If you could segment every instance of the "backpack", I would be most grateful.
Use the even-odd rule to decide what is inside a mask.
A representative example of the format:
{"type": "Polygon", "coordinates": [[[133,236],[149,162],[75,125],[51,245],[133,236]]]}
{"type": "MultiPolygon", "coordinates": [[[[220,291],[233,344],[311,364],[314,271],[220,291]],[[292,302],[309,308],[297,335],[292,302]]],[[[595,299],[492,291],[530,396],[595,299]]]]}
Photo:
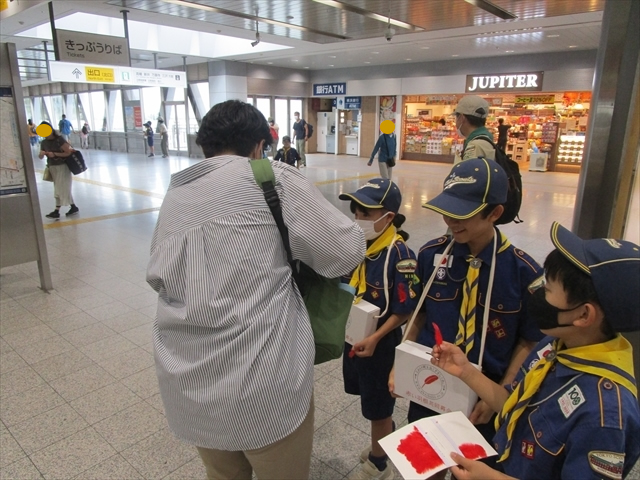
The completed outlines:
{"type": "Polygon", "coordinates": [[[86,126],[83,126],[81,132],[82,130],[82,133],[86,135],[87,133],[88,135],[88,130],[86,126]]]}
{"type": "Polygon", "coordinates": [[[307,122],[305,122],[307,126],[307,138],[311,138],[313,134],[314,130],[313,125],[307,122]]]}
{"type": "Polygon", "coordinates": [[[504,206],[504,211],[500,218],[495,223],[498,225],[506,224],[511,222],[518,223],[523,223],[519,216],[519,211],[521,207],[523,190],[521,174],[520,175],[518,163],[507,156],[503,150],[497,147],[491,139],[485,136],[477,136],[476,139],[482,139],[488,142],[494,147],[495,153],[495,161],[503,168],[507,175],[508,181],[508,187],[507,200],[504,206]]]}

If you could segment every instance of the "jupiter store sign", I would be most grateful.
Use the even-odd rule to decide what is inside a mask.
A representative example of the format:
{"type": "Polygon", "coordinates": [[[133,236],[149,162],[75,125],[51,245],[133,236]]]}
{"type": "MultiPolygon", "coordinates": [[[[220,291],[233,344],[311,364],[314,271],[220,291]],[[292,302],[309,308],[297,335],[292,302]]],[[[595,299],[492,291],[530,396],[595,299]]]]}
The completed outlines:
{"type": "Polygon", "coordinates": [[[536,72],[515,73],[496,75],[467,75],[465,92],[469,93],[508,92],[541,91],[542,87],[544,71],[536,72]]]}

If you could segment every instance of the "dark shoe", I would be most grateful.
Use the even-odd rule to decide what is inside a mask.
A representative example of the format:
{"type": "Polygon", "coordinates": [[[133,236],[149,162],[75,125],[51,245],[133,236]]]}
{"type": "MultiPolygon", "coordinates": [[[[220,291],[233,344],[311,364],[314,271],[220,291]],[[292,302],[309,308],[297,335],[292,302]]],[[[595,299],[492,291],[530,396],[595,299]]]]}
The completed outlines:
{"type": "Polygon", "coordinates": [[[60,214],[58,210],[55,210],[45,216],[48,218],[60,218],[60,214]]]}
{"type": "Polygon", "coordinates": [[[162,158],[166,158],[169,156],[167,155],[162,155],[162,158]]]}
{"type": "Polygon", "coordinates": [[[152,154],[149,154],[148,157],[153,157],[156,155],[152,154]]]}
{"type": "Polygon", "coordinates": [[[76,206],[71,206],[70,210],[66,213],[66,216],[70,216],[78,213],[79,212],[79,208],[76,206]]]}

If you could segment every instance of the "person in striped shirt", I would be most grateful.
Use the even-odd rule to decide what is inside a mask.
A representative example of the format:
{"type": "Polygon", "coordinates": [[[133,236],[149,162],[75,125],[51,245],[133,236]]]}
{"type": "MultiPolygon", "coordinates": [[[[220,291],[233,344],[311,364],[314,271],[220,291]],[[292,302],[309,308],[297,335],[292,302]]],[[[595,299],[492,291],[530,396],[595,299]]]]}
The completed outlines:
{"type": "MultiPolygon", "coordinates": [[[[158,307],[153,329],[156,366],[162,400],[170,429],[178,438],[197,447],[210,479],[251,479],[254,472],[261,479],[308,479],[313,435],[314,340],[307,310],[294,283],[279,230],[251,169],[250,160],[262,158],[271,138],[266,120],[255,107],[234,99],[215,105],[204,117],[196,139],[207,159],[173,175],[154,232],[146,281],[158,292],[158,307]]],[[[288,228],[292,256],[326,277],[337,278],[353,270],[364,259],[365,241],[361,228],[335,208],[305,176],[281,162],[272,162],[276,190],[280,198],[284,221],[288,228]]]]}

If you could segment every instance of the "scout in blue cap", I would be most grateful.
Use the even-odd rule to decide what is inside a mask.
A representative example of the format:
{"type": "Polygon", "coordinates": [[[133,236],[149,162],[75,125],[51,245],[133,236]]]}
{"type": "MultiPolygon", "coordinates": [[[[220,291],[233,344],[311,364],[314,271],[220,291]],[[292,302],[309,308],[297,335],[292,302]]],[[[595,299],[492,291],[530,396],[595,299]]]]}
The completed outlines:
{"type": "Polygon", "coordinates": [[[351,200],[351,210],[355,215],[356,221],[364,231],[367,242],[366,260],[351,274],[342,279],[356,290],[356,302],[362,299],[380,308],[377,329],[372,335],[353,345],[346,344],[343,360],[343,374],[346,393],[361,396],[362,415],[371,422],[371,444],[365,448],[361,455],[362,466],[349,478],[370,478],[385,479],[393,477],[393,472],[384,451],[377,441],[393,431],[392,417],[395,401],[386,387],[388,377],[393,364],[395,348],[399,343],[402,335],[400,327],[415,308],[419,281],[416,276],[416,256],[406,244],[407,233],[398,230],[405,220],[404,215],[398,213],[402,202],[402,197],[398,186],[388,179],[376,178],[369,181],[354,192],[339,195],[340,200],[351,200]]]}
{"type": "MultiPolygon", "coordinates": [[[[514,378],[520,365],[542,336],[535,323],[527,314],[526,306],[531,296],[527,289],[528,285],[542,275],[542,269],[528,254],[513,245],[494,225],[504,210],[502,204],[506,201],[508,186],[506,173],[495,161],[477,157],[455,165],[444,181],[442,192],[423,206],[440,214],[451,233],[430,241],[421,248],[418,257],[418,276],[424,284],[436,269],[434,280],[425,296],[421,311],[407,333],[407,339],[428,346],[435,344],[434,322],[439,327],[444,340],[461,346],[471,362],[480,363],[484,372],[495,382],[510,383],[514,378]]],[[[491,418],[494,414],[485,402],[479,400],[469,418],[488,441],[496,434],[491,418]]],[[[408,416],[410,422],[440,413],[411,401],[408,416]]],[[[395,380],[390,376],[390,389],[395,380]]]]}
{"type": "MultiPolygon", "coordinates": [[[[544,265],[546,278],[532,284],[533,296],[528,310],[546,336],[523,364],[515,380],[506,388],[491,382],[469,364],[461,350],[450,343],[434,348],[434,363],[465,381],[499,413],[496,421],[497,433],[494,440],[500,469],[511,478],[597,478],[620,479],[625,478],[640,456],[640,418],[631,344],[617,332],[640,330],[640,247],[624,240],[604,239],[583,240],[555,222],[551,229],[551,238],[556,249],[549,254],[544,265]]],[[[499,473],[482,464],[452,454],[460,466],[451,470],[459,478],[502,478],[499,473]]]]}

